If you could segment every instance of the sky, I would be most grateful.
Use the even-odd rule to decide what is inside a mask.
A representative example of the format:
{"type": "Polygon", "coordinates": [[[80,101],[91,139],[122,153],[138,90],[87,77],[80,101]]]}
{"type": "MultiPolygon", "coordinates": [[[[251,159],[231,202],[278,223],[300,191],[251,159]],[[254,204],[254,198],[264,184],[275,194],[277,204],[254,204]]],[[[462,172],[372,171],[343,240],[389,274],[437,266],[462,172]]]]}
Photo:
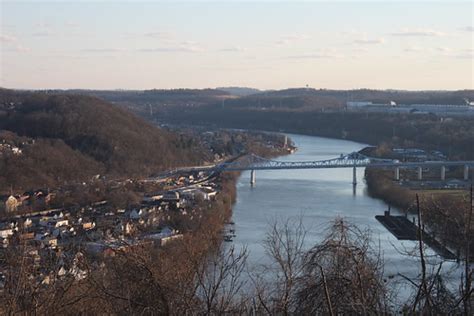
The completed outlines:
{"type": "Polygon", "coordinates": [[[0,87],[31,89],[133,89],[210,88],[226,86],[242,86],[263,89],[279,89],[308,86],[313,88],[340,89],[374,88],[381,89],[434,90],[474,89],[474,2],[440,1],[295,1],[287,2],[222,0],[218,2],[192,1],[21,1],[0,1],[1,16],[0,27],[0,87]]]}

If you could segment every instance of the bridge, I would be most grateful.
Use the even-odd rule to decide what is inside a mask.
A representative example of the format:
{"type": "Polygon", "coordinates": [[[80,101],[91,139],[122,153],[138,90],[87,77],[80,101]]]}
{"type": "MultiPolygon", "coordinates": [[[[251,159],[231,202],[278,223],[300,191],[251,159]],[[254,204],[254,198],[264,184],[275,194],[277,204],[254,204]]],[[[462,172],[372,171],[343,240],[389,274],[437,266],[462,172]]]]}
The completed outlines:
{"type": "Polygon", "coordinates": [[[231,160],[214,165],[189,167],[176,169],[160,175],[167,176],[180,172],[204,171],[206,172],[213,171],[217,172],[236,171],[251,171],[251,176],[250,183],[255,185],[256,179],[256,170],[305,169],[347,168],[353,168],[353,184],[357,185],[356,168],[363,167],[368,167],[390,169],[394,169],[394,179],[400,181],[400,169],[416,169],[418,181],[423,179],[423,169],[430,168],[440,168],[440,179],[445,181],[446,175],[446,167],[463,167],[463,179],[468,181],[470,168],[474,168],[474,161],[434,161],[404,162],[394,159],[385,159],[366,156],[358,152],[354,152],[346,155],[341,154],[339,157],[331,159],[315,161],[279,161],[265,158],[252,154],[245,155],[231,160]]]}
{"type": "Polygon", "coordinates": [[[386,168],[394,169],[394,176],[395,180],[400,180],[400,168],[412,168],[417,170],[418,180],[422,180],[423,169],[426,168],[440,167],[440,179],[445,181],[446,167],[464,167],[463,177],[465,181],[469,179],[469,168],[474,167],[474,161],[432,161],[410,162],[401,162],[398,160],[369,157],[357,152],[353,152],[336,158],[316,161],[301,161],[297,162],[279,161],[265,158],[252,154],[247,155],[233,161],[220,163],[212,168],[203,168],[197,167],[192,170],[208,170],[213,169],[220,172],[231,171],[242,171],[251,170],[251,184],[254,184],[256,180],[255,170],[305,169],[342,168],[353,168],[353,184],[357,185],[356,174],[356,168],[361,167],[386,168]]]}

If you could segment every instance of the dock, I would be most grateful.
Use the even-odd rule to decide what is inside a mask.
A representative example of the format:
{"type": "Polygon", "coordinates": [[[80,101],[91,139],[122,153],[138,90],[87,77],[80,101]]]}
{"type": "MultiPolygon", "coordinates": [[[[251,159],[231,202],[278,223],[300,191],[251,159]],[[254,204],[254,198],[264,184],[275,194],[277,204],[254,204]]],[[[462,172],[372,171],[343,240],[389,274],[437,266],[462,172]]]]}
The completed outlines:
{"type": "Polygon", "coordinates": [[[417,226],[413,223],[408,220],[406,216],[393,216],[388,213],[386,211],[384,215],[376,215],[375,218],[388,230],[399,240],[417,240],[417,226]]]}
{"type": "MultiPolygon", "coordinates": [[[[389,231],[399,240],[418,240],[418,226],[412,221],[408,220],[406,216],[394,216],[390,215],[390,210],[384,212],[384,215],[376,215],[375,218],[389,231]]],[[[432,235],[423,230],[423,242],[435,251],[439,255],[444,258],[450,260],[456,260],[459,258],[445,246],[435,239],[432,235]]]]}

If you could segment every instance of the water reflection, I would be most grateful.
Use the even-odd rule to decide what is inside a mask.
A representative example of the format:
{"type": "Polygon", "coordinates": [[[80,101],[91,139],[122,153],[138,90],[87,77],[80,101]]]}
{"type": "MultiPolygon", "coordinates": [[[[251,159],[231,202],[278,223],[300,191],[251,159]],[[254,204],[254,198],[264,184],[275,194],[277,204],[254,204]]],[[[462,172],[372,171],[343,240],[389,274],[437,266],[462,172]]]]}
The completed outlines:
{"type": "MultiPolygon", "coordinates": [[[[306,242],[308,248],[322,240],[325,228],[336,216],[341,216],[360,227],[371,231],[374,244],[379,247],[385,261],[385,272],[387,278],[394,279],[400,274],[415,278],[419,272],[418,258],[404,256],[399,252],[407,252],[415,249],[416,243],[412,241],[399,241],[375,220],[375,215],[381,214],[388,208],[383,202],[368,196],[364,179],[364,168],[357,168],[357,186],[352,185],[352,168],[341,169],[268,170],[257,172],[255,186],[250,186],[250,172],[244,172],[237,183],[237,201],[234,207],[233,218],[237,235],[233,242],[238,246],[246,246],[250,252],[249,263],[252,268],[267,260],[262,245],[268,223],[277,218],[283,219],[302,215],[305,226],[309,229],[306,242]]],[[[282,161],[307,161],[322,160],[337,157],[342,153],[348,153],[362,149],[367,145],[349,141],[298,135],[289,135],[298,147],[296,154],[277,158],[282,161]]],[[[457,281],[460,273],[455,264],[445,264],[445,276],[457,281]],[[454,269],[453,273],[447,272],[454,269]]],[[[399,210],[392,208],[392,214],[402,214],[399,210]]],[[[430,260],[435,261],[439,258],[431,255],[430,260]]],[[[402,289],[403,295],[408,295],[407,289],[402,289]]]]}

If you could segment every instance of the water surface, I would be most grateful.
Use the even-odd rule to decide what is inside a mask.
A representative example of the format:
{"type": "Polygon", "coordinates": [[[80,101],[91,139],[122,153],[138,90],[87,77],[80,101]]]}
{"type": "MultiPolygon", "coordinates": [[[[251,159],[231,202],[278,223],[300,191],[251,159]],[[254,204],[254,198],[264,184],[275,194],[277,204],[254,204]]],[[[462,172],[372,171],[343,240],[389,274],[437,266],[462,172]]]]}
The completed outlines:
{"type": "MultiPolygon", "coordinates": [[[[255,187],[250,187],[250,172],[243,172],[237,184],[237,200],[233,210],[233,218],[237,235],[233,242],[239,247],[246,246],[250,252],[249,263],[251,269],[268,260],[262,245],[269,223],[277,219],[284,220],[289,217],[303,216],[305,227],[309,229],[306,239],[306,247],[308,248],[322,240],[326,229],[331,221],[340,216],[363,229],[370,229],[374,246],[381,251],[385,264],[385,274],[390,282],[399,279],[399,273],[416,279],[419,273],[419,260],[400,253],[416,248],[416,241],[399,241],[375,219],[375,215],[383,214],[387,207],[385,203],[368,195],[364,179],[364,168],[357,168],[358,184],[354,190],[352,184],[352,168],[335,169],[270,170],[257,171],[255,187]]],[[[289,134],[299,150],[294,154],[277,158],[281,161],[313,161],[333,158],[362,149],[367,145],[350,141],[289,134]]],[[[457,267],[454,263],[445,264],[445,276],[453,279],[459,277],[458,273],[447,273],[457,267]]],[[[408,289],[404,287],[399,290],[405,297],[409,295],[408,289]]],[[[392,215],[403,214],[400,210],[392,209],[392,215]]],[[[440,260],[429,251],[432,261],[440,260]]]]}

